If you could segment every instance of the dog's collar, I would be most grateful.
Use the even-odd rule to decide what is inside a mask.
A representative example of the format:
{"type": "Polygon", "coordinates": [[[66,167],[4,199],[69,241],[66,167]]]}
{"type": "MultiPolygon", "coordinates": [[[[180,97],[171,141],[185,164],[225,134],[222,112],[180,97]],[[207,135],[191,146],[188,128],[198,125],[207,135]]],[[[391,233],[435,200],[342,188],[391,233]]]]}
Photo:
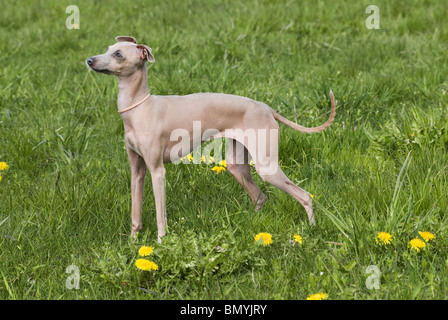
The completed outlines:
{"type": "Polygon", "coordinates": [[[118,110],[118,113],[121,114],[132,109],[137,107],[144,102],[150,97],[150,94],[149,94],[143,98],[143,99],[136,103],[122,110],[118,110]]]}

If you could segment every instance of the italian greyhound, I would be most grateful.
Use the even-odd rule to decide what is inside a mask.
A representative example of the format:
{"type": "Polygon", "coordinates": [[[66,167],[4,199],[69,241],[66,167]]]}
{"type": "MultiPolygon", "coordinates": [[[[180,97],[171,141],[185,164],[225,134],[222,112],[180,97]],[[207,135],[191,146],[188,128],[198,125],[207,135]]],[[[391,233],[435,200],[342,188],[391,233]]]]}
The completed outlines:
{"type": "Polygon", "coordinates": [[[116,76],[118,80],[118,111],[124,123],[124,140],[131,167],[131,196],[132,228],[131,235],[135,236],[142,226],[141,214],[145,175],[148,169],[151,175],[156,209],[159,243],[166,232],[165,164],[180,159],[202,144],[202,141],[218,138],[228,138],[230,147],[226,154],[227,169],[248,193],[257,211],[264,204],[266,197],[252,179],[249,161],[253,159],[256,171],[262,179],[289,194],[302,204],[305,209],[310,224],[315,224],[312,200],[309,193],[292,183],[281,170],[278,163],[279,121],[300,132],[311,133],[322,131],[331,124],[335,116],[335,98],[330,89],[331,111],[328,120],[321,126],[310,128],[303,127],[281,116],[266,104],[244,97],[234,95],[217,93],[198,93],[182,96],[173,95],[169,96],[150,95],[148,85],[146,62],[155,63],[151,48],[136,41],[132,36],[117,36],[115,44],[109,46],[106,53],[88,58],[85,63],[94,71],[116,76]],[[193,133],[199,122],[200,134],[193,133]],[[177,136],[173,140],[173,132],[178,132],[177,136]],[[179,149],[179,140],[184,142],[179,149]]]}

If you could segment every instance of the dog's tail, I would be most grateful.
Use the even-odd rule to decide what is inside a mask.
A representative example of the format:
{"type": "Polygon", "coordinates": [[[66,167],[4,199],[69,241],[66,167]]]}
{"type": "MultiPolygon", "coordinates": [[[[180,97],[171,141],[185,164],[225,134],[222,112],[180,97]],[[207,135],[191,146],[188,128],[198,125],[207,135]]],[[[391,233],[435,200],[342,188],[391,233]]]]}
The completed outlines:
{"type": "Polygon", "coordinates": [[[329,117],[327,121],[323,124],[321,126],[309,128],[299,125],[285,118],[274,111],[273,112],[274,118],[279,121],[296,130],[301,132],[308,133],[315,133],[323,130],[329,126],[331,126],[330,125],[334,119],[336,106],[333,92],[330,89],[329,96],[330,94],[331,106],[331,112],[329,117]]]}

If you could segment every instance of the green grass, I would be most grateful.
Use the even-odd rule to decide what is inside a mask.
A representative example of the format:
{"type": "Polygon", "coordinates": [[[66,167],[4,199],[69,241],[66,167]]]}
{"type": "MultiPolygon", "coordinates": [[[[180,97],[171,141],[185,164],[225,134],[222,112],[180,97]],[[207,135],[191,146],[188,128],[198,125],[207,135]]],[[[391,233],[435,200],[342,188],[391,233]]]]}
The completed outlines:
{"type": "Polygon", "coordinates": [[[447,299],[448,287],[447,226],[448,146],[448,52],[447,2],[439,1],[376,1],[380,9],[381,30],[370,30],[365,27],[367,1],[109,1],[5,1],[0,14],[0,161],[9,165],[0,182],[0,299],[304,299],[313,293],[326,292],[330,299],[447,299]],[[310,227],[301,205],[279,190],[254,177],[269,199],[261,211],[255,213],[249,197],[227,172],[217,175],[207,165],[167,165],[167,189],[168,233],[162,245],[158,245],[154,201],[148,175],[143,206],[143,228],[136,241],[130,238],[130,170],[123,142],[123,122],[116,112],[117,84],[114,78],[86,71],[85,58],[104,52],[117,35],[131,35],[152,48],[156,61],[148,70],[151,94],[185,94],[211,91],[243,95],[266,103],[286,117],[308,127],[323,124],[329,113],[328,91],[331,87],[337,99],[336,121],[325,132],[308,136],[281,125],[280,159],[282,169],[291,180],[313,194],[317,225],[310,227]],[[160,266],[157,272],[143,273],[134,266],[141,244],[155,247],[151,258],[160,266]],[[437,237],[420,253],[410,250],[407,243],[420,231],[430,231],[437,237]],[[67,30],[65,7],[75,3],[80,9],[80,30],[67,30]],[[80,290],[67,290],[65,269],[74,263],[80,269],[80,290]],[[366,267],[376,265],[381,273],[379,290],[366,288],[366,267]],[[374,242],[378,230],[393,234],[393,244],[381,247],[374,242]],[[274,244],[264,247],[256,244],[253,237],[263,231],[273,235],[274,244]],[[303,237],[303,245],[291,245],[290,240],[296,232],[303,237]]]}

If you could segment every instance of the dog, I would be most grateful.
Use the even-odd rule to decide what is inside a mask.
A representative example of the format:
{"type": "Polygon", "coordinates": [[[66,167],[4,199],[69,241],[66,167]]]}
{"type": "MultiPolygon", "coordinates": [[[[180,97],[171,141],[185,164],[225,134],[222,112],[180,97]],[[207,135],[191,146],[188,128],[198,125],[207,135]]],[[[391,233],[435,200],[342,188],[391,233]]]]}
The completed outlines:
{"type": "Polygon", "coordinates": [[[207,140],[219,138],[227,138],[230,146],[226,156],[227,169],[249,194],[256,210],[260,209],[266,200],[265,196],[252,179],[249,162],[253,158],[256,171],[262,179],[289,194],[302,204],[307,214],[310,225],[316,223],[310,194],[294,184],[284,174],[278,164],[279,121],[300,132],[313,133],[322,131],[334,121],[336,105],[333,93],[330,89],[331,111],[328,120],[318,127],[308,128],[299,125],[283,117],[266,104],[245,97],[219,93],[198,93],[182,96],[173,95],[167,96],[152,95],[149,93],[146,63],[155,63],[151,48],[146,45],[140,44],[131,36],[117,36],[115,44],[109,46],[106,53],[88,58],[85,63],[94,71],[116,76],[118,80],[118,111],[124,123],[124,139],[131,168],[131,212],[132,228],[131,235],[135,236],[142,226],[141,214],[145,175],[148,169],[151,175],[156,209],[159,243],[166,232],[165,163],[173,162],[188,154],[207,140]]]}

